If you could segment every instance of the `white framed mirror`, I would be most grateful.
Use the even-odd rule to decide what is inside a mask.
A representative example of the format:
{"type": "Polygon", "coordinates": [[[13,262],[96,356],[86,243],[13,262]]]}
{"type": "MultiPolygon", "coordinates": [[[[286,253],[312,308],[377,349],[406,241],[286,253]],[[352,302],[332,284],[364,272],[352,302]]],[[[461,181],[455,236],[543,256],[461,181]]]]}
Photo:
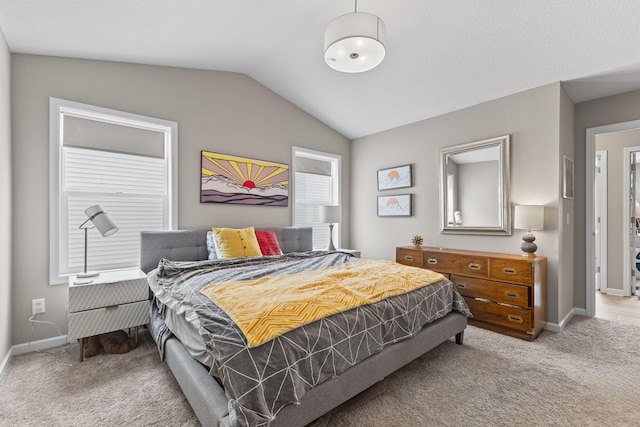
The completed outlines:
{"type": "Polygon", "coordinates": [[[461,234],[484,234],[511,235],[510,183],[510,135],[441,148],[440,153],[441,167],[440,198],[442,233],[461,234]]]}

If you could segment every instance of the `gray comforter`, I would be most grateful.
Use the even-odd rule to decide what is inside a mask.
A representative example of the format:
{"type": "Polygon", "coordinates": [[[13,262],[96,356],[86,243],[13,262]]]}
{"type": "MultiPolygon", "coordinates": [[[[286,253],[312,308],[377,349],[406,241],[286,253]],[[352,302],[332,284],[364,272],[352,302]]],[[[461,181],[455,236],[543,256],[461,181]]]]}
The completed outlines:
{"type": "MultiPolygon", "coordinates": [[[[249,348],[242,332],[226,314],[199,291],[204,285],[230,280],[245,280],[318,269],[359,260],[348,254],[337,252],[310,252],[289,254],[279,257],[263,257],[192,262],[174,262],[162,259],[157,269],[149,273],[150,285],[160,312],[169,309],[182,313],[199,331],[214,361],[210,371],[222,383],[229,401],[230,419],[234,425],[245,426],[268,425],[285,405],[298,402],[307,390],[338,375],[360,361],[380,351],[387,345],[412,337],[426,324],[444,316],[454,309],[470,317],[470,313],[463,299],[448,280],[443,280],[411,292],[331,316],[296,329],[255,348],[249,348]]],[[[162,347],[162,338],[157,344],[162,347]]]]}

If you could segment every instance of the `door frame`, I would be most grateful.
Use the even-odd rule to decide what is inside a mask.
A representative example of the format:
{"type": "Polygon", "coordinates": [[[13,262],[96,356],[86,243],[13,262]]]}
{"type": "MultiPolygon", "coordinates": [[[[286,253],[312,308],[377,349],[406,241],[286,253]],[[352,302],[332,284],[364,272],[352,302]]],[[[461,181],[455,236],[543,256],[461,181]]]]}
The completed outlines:
{"type": "Polygon", "coordinates": [[[595,169],[595,140],[597,135],[640,128],[640,120],[618,123],[590,128],[586,129],[586,144],[585,163],[586,181],[585,185],[586,201],[586,216],[585,221],[586,243],[586,315],[589,317],[595,317],[595,220],[594,197],[595,169]]]}
{"type": "MultiPolygon", "coordinates": [[[[635,235],[632,236],[629,232],[630,213],[632,212],[631,199],[635,200],[635,195],[631,194],[629,183],[629,177],[631,174],[631,167],[632,153],[640,153],[640,146],[635,146],[631,147],[624,147],[624,154],[623,193],[624,237],[623,241],[624,249],[624,253],[631,250],[634,255],[631,257],[625,257],[623,261],[624,274],[623,277],[623,287],[622,292],[619,290],[610,290],[611,295],[627,296],[631,296],[635,284],[634,282],[632,287],[632,282],[635,276],[631,273],[636,270],[635,263],[635,235]]],[[[636,174],[638,172],[636,167],[636,174]]]]}
{"type": "MultiPolygon", "coordinates": [[[[608,152],[604,150],[594,152],[596,157],[599,155],[601,160],[600,165],[599,181],[595,180],[596,172],[594,169],[594,190],[596,184],[600,184],[600,201],[599,205],[600,221],[600,247],[595,246],[595,250],[600,252],[600,291],[606,292],[608,285],[608,247],[607,243],[608,235],[608,214],[607,210],[608,188],[608,152]]],[[[598,208],[594,212],[594,225],[595,223],[595,216],[598,212],[598,208]]],[[[596,272],[597,265],[594,265],[594,276],[596,272]]],[[[595,189],[594,192],[594,208],[596,203],[595,196],[595,189]]],[[[595,281],[593,289],[597,290],[595,281]]],[[[594,245],[596,244],[595,235],[594,233],[594,245]]],[[[594,261],[595,259],[595,251],[594,253],[594,261]]]]}

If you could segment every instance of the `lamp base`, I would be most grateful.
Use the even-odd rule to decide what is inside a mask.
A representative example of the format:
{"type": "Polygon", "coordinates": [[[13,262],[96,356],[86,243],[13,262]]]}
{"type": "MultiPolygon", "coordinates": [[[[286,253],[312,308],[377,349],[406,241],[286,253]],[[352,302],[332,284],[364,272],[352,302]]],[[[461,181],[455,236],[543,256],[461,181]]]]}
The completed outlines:
{"type": "Polygon", "coordinates": [[[521,249],[523,252],[522,256],[526,258],[532,258],[536,256],[535,251],[537,250],[537,246],[534,242],[536,237],[530,231],[526,233],[522,236],[523,242],[521,245],[521,249]]]}
{"type": "Polygon", "coordinates": [[[329,245],[327,250],[329,251],[333,251],[336,249],[334,245],[332,240],[333,230],[333,224],[331,224],[329,225],[330,231],[330,236],[329,245]]]}

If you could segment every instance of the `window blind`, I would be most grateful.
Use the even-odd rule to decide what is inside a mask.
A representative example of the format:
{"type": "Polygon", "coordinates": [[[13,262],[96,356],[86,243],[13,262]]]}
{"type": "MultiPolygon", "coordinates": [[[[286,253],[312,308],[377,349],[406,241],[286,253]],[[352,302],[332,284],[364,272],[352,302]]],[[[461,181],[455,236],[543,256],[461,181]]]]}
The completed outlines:
{"type": "Polygon", "coordinates": [[[94,229],[88,229],[88,251],[87,262],[89,270],[104,270],[135,267],[139,264],[139,232],[143,230],[160,230],[168,227],[168,211],[165,206],[168,195],[165,179],[167,166],[164,159],[146,156],[64,146],[62,151],[64,167],[62,189],[66,207],[66,220],[63,225],[61,246],[66,253],[61,258],[62,274],[70,274],[82,271],[84,264],[84,231],[78,228],[87,218],[83,211],[91,205],[100,204],[119,228],[118,232],[106,238],[94,229]]]}
{"type": "Polygon", "coordinates": [[[313,230],[313,243],[314,249],[326,249],[329,244],[329,226],[320,222],[320,212],[321,206],[331,204],[331,176],[326,176],[300,172],[296,172],[295,177],[296,181],[295,186],[295,201],[296,205],[295,214],[295,222],[296,226],[311,226],[313,230]]]}
{"type": "Polygon", "coordinates": [[[111,123],[93,119],[77,117],[72,115],[63,114],[63,145],[87,148],[95,148],[110,151],[144,155],[161,158],[165,156],[165,133],[155,130],[129,126],[119,123],[111,123]]]}

